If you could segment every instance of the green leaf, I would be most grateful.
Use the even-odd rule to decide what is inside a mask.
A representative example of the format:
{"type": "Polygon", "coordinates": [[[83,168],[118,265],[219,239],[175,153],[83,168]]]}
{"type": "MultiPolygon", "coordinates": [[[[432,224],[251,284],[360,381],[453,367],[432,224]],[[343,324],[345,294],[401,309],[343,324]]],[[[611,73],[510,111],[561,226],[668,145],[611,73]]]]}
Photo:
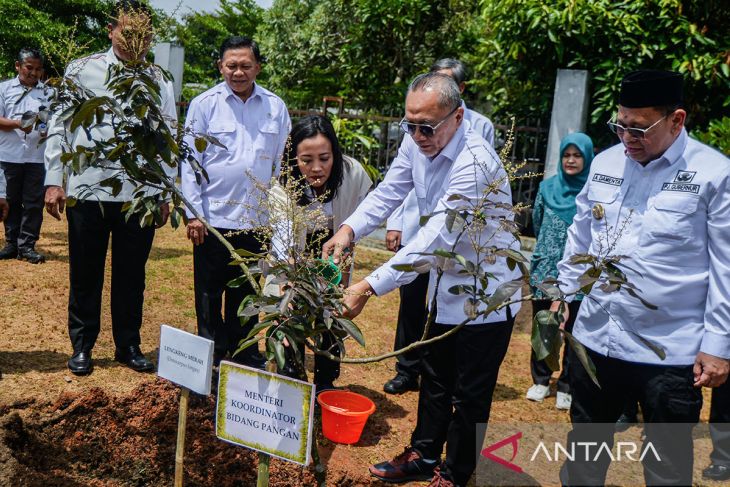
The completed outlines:
{"type": "Polygon", "coordinates": [[[506,302],[517,292],[523,287],[523,280],[512,280],[500,284],[493,294],[489,297],[488,302],[487,313],[490,313],[506,302]]]}
{"type": "Polygon", "coordinates": [[[598,381],[595,366],[590,358],[584,345],[577,340],[572,334],[564,330],[562,332],[578,357],[581,363],[591,379],[599,388],[601,387],[598,381]]]}
{"type": "Polygon", "coordinates": [[[359,344],[363,347],[365,347],[365,341],[361,331],[355,324],[355,323],[348,319],[340,317],[334,317],[335,321],[359,344]]]}
{"type": "Polygon", "coordinates": [[[499,249],[494,252],[497,255],[502,256],[515,261],[516,262],[528,262],[527,258],[520,252],[516,250],[512,249],[499,249]]]}
{"type": "Polygon", "coordinates": [[[582,274],[582,275],[578,277],[578,281],[580,288],[581,292],[588,295],[591,291],[593,286],[599,279],[601,275],[601,270],[595,267],[591,267],[582,274]]]}
{"type": "Polygon", "coordinates": [[[273,350],[276,361],[279,368],[282,369],[286,366],[285,353],[285,348],[281,342],[277,339],[272,337],[268,339],[273,343],[273,350]]]}
{"type": "Polygon", "coordinates": [[[547,310],[542,310],[537,313],[533,319],[533,326],[531,336],[531,344],[536,356],[537,360],[545,360],[551,370],[556,371],[560,369],[560,352],[563,342],[558,323],[558,314],[547,310]]]}
{"type": "Polygon", "coordinates": [[[590,254],[575,254],[570,257],[568,261],[572,264],[592,264],[596,262],[597,258],[590,254]]]}
{"type": "Polygon", "coordinates": [[[200,152],[204,152],[208,145],[208,141],[203,137],[196,137],[194,140],[194,144],[197,151],[200,152]]]}

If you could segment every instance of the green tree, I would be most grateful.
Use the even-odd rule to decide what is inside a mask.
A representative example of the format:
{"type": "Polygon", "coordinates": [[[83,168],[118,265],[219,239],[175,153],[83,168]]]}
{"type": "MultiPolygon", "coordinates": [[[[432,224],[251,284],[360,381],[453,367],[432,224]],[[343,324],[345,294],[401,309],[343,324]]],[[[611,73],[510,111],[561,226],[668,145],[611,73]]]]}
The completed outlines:
{"type": "Polygon", "coordinates": [[[263,19],[263,9],[252,0],[221,0],[220,7],[213,13],[199,12],[193,12],[184,16],[181,22],[173,30],[176,38],[185,48],[184,81],[189,82],[209,84],[218,77],[218,71],[216,65],[219,47],[226,38],[235,35],[244,35],[257,39],[257,30],[263,19]]]}
{"type": "Polygon", "coordinates": [[[265,23],[261,30],[261,37],[270,61],[269,72],[270,86],[293,104],[319,103],[324,95],[337,95],[345,97],[350,105],[380,110],[401,108],[406,87],[412,77],[427,69],[436,58],[447,56],[461,57],[476,41],[478,0],[443,0],[428,2],[417,0],[277,0],[265,15],[265,23]]]}
{"type": "Polygon", "coordinates": [[[70,46],[69,40],[73,39],[74,46],[82,46],[84,52],[71,54],[85,54],[104,49],[109,44],[104,28],[107,23],[111,4],[110,0],[0,0],[0,30],[3,34],[0,38],[0,76],[6,77],[15,76],[14,62],[19,50],[24,47],[37,47],[52,46],[48,55],[47,69],[52,76],[63,70],[65,62],[64,55],[70,46]]]}
{"type": "Polygon", "coordinates": [[[686,105],[693,125],[703,127],[726,111],[730,101],[730,14],[723,0],[557,0],[550,2],[539,0],[481,0],[483,33],[474,57],[480,61],[477,67],[479,88],[487,100],[493,103],[497,110],[519,114],[548,113],[552,97],[556,70],[560,68],[587,69],[592,75],[591,123],[592,133],[605,133],[601,125],[613,114],[621,79],[627,72],[640,68],[673,69],[685,74],[686,105]]]}

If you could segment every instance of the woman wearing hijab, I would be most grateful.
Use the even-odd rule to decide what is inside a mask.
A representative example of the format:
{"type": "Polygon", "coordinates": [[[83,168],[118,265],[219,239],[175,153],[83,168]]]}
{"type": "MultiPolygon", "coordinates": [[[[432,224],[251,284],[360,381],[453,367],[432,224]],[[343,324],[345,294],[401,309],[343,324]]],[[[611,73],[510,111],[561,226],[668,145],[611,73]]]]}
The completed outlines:
{"type": "MultiPolygon", "coordinates": [[[[551,302],[536,285],[546,279],[558,277],[557,263],[562,259],[567,236],[567,231],[576,213],[576,197],[586,183],[594,154],[592,140],[584,133],[572,133],[563,138],[560,145],[561,162],[556,175],[543,181],[540,185],[533,209],[533,223],[536,239],[536,243],[531,263],[531,273],[530,280],[532,293],[539,299],[532,302],[534,313],[549,309],[551,302]]],[[[531,373],[534,384],[527,390],[526,399],[541,402],[550,395],[549,381],[553,372],[545,361],[538,361],[533,350],[531,356],[531,373]]],[[[569,410],[572,400],[568,381],[570,365],[564,352],[562,362],[562,370],[558,380],[556,406],[559,409],[569,410]]],[[[570,317],[566,325],[566,330],[571,330],[583,296],[579,295],[569,305],[570,317]]]]}

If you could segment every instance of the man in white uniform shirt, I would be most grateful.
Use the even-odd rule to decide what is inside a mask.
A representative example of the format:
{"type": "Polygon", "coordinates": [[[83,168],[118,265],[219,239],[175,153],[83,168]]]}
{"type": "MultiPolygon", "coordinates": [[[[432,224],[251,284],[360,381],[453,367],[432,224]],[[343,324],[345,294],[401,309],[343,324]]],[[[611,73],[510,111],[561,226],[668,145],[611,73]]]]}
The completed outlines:
{"type": "MultiPolygon", "coordinates": [[[[399,288],[400,304],[397,322],[394,349],[401,349],[420,339],[423,333],[426,317],[426,295],[428,287],[429,273],[419,275],[413,282],[399,288]]],[[[415,191],[411,191],[402,204],[387,220],[386,247],[394,253],[411,241],[418,231],[420,216],[415,191]]],[[[415,350],[397,356],[396,366],[396,376],[385,383],[383,390],[391,394],[402,393],[409,390],[417,390],[420,366],[419,351],[415,350]]],[[[466,67],[460,60],[445,58],[437,61],[431,66],[430,71],[444,74],[451,77],[458,84],[461,95],[465,92],[467,78],[466,67]]],[[[494,141],[494,126],[488,118],[477,112],[466,107],[465,103],[461,101],[464,112],[464,120],[469,123],[471,130],[480,135],[492,146],[494,141]]]]}
{"type": "MultiPolygon", "coordinates": [[[[91,353],[99,333],[104,271],[109,241],[111,235],[111,315],[116,360],[137,371],[150,371],[155,367],[143,354],[140,349],[146,264],[156,228],[141,226],[138,216],[127,218],[122,206],[131,200],[135,186],[126,180],[119,194],[114,196],[98,183],[119,173],[120,167],[90,167],[79,174],[66,173],[60,159],[63,152],[60,135],[68,128],[52,119],[45,156],[46,166],[46,209],[52,216],[60,220],[67,194],[78,199],[75,205],[67,209],[69,248],[70,280],[68,326],[74,353],[67,364],[71,372],[78,375],[89,374],[93,367],[91,353]]],[[[112,46],[109,50],[74,61],[68,65],[65,75],[97,96],[113,96],[106,83],[110,66],[132,60],[133,54],[124,50],[123,32],[135,15],[151,15],[148,6],[135,0],[120,0],[114,8],[108,28],[112,46]]],[[[172,125],[177,119],[172,83],[164,80],[161,71],[149,73],[161,87],[162,113],[172,125]]],[[[78,145],[89,145],[84,129],[79,128],[68,135],[71,150],[78,145]]],[[[103,139],[114,137],[110,116],[106,115],[108,125],[93,129],[103,139]]],[[[169,215],[169,202],[159,201],[163,226],[169,215]]],[[[168,168],[168,177],[175,177],[175,168],[168,168]]],[[[148,194],[154,195],[158,190],[150,190],[148,194]]]]}
{"type": "MultiPolygon", "coordinates": [[[[499,228],[499,218],[512,219],[511,211],[488,206],[485,228],[457,241],[457,232],[448,231],[444,209],[462,209],[466,198],[472,205],[485,197],[484,190],[496,181],[499,192],[488,196],[494,203],[512,204],[509,182],[497,155],[481,136],[473,132],[464,121],[459,89],[453,79],[440,73],[428,73],[416,77],[410,85],[406,99],[406,116],[400,125],[407,132],[396,157],[381,184],[371,192],[323,248],[323,255],[334,253],[337,262],[343,249],[374,230],[397,208],[411,189],[415,188],[416,198],[422,215],[432,215],[413,240],[385,264],[346,291],[345,305],[350,309],[349,317],[357,316],[371,295],[380,296],[414,280],[418,274],[394,270],[393,265],[413,263],[419,252],[432,252],[438,248],[451,249],[474,262],[478,261],[475,246],[517,247],[514,238],[499,228]]],[[[469,323],[456,333],[423,348],[417,424],[411,438],[411,446],[391,461],[370,466],[371,475],[384,481],[396,483],[431,479],[433,486],[465,486],[476,466],[477,448],[483,439],[476,425],[488,421],[492,397],[499,369],[508,346],[517,305],[468,322],[464,309],[467,296],[450,294],[447,290],[456,285],[474,283],[455,267],[445,270],[438,290],[435,322],[430,329],[430,337],[442,335],[464,321],[469,323]],[[441,454],[446,443],[446,459],[441,464],[441,454]]],[[[493,264],[483,264],[485,271],[493,274],[486,292],[493,293],[497,286],[516,277],[508,268],[504,258],[498,257],[493,264]]],[[[435,269],[431,272],[430,295],[434,295],[435,269]]]]}
{"type": "Polygon", "coordinates": [[[5,246],[0,252],[0,259],[18,258],[35,264],[44,262],[44,256],[36,251],[35,245],[40,235],[43,211],[45,167],[43,163],[43,158],[45,146],[46,124],[41,122],[23,127],[21,120],[24,113],[29,112],[37,113],[49,106],[49,99],[52,93],[40,79],[43,75],[43,56],[38,49],[22,48],[19,53],[15,66],[18,76],[12,79],[0,83],[0,171],[4,171],[7,182],[7,196],[11,209],[5,224],[5,246]]]}
{"type": "MultiPolygon", "coordinates": [[[[202,152],[195,152],[196,159],[206,171],[209,179],[198,184],[192,167],[186,163],[182,168],[182,189],[184,194],[212,226],[221,231],[235,248],[260,253],[263,248],[252,228],[267,222],[259,204],[265,196],[255,183],[267,188],[273,178],[279,175],[281,158],[291,126],[287,109],[282,99],[254,82],[261,68],[261,58],[257,44],[251,38],[234,36],[226,40],[221,47],[218,66],[224,81],[195,98],[190,104],[185,126],[194,132],[215,137],[225,148],[211,144],[202,152]]],[[[240,275],[240,269],[230,266],[231,257],[228,251],[215,237],[209,236],[202,222],[189,212],[187,235],[194,245],[195,302],[199,335],[215,341],[215,363],[229,354],[233,356],[242,340],[257,322],[257,317],[253,317],[242,327],[237,312],[240,302],[254,290],[247,282],[236,288],[227,288],[227,282],[240,275]]],[[[249,366],[264,367],[265,361],[253,346],[232,358],[249,366]]],[[[191,135],[188,143],[194,147],[191,135]]]]}
{"type": "MultiPolygon", "coordinates": [[[[622,142],[595,156],[587,183],[577,197],[577,213],[568,231],[564,258],[558,265],[560,282],[567,293],[579,289],[578,277],[585,272],[585,265],[571,264],[570,256],[583,253],[597,254],[615,241],[614,255],[624,255],[619,265],[644,299],[658,308],[650,309],[624,291],[606,294],[597,285],[583,301],[573,329],[574,337],[584,344],[595,366],[599,389],[580,365],[571,374],[573,431],[568,435],[569,442],[591,441],[613,443],[613,424],[621,413],[627,398],[638,398],[644,418],[646,439],[658,452],[644,456],[644,479],[647,485],[692,485],[692,427],[698,420],[702,404],[702,387],[717,387],[727,380],[730,355],[730,249],[730,161],[724,155],[688,137],[682,105],[682,77],[679,73],[646,70],[629,73],[622,81],[616,120],[608,123],[622,142]],[[661,359],[643,340],[649,340],[663,349],[667,357],[661,359]]],[[[610,460],[606,454],[596,461],[575,460],[564,464],[561,474],[562,485],[603,485],[610,460]]],[[[572,363],[579,364],[574,348],[570,348],[572,363]]]]}

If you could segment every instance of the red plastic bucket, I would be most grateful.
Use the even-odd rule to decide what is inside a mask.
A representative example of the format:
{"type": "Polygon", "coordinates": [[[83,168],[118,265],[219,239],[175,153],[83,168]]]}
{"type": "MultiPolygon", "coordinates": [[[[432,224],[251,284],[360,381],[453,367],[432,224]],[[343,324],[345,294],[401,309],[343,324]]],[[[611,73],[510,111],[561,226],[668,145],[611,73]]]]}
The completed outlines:
{"type": "Polygon", "coordinates": [[[358,442],[368,418],[375,410],[375,404],[365,396],[347,391],[331,390],[320,393],[317,397],[317,401],[321,407],[323,433],[325,437],[337,443],[348,444],[353,444],[358,442]]]}

